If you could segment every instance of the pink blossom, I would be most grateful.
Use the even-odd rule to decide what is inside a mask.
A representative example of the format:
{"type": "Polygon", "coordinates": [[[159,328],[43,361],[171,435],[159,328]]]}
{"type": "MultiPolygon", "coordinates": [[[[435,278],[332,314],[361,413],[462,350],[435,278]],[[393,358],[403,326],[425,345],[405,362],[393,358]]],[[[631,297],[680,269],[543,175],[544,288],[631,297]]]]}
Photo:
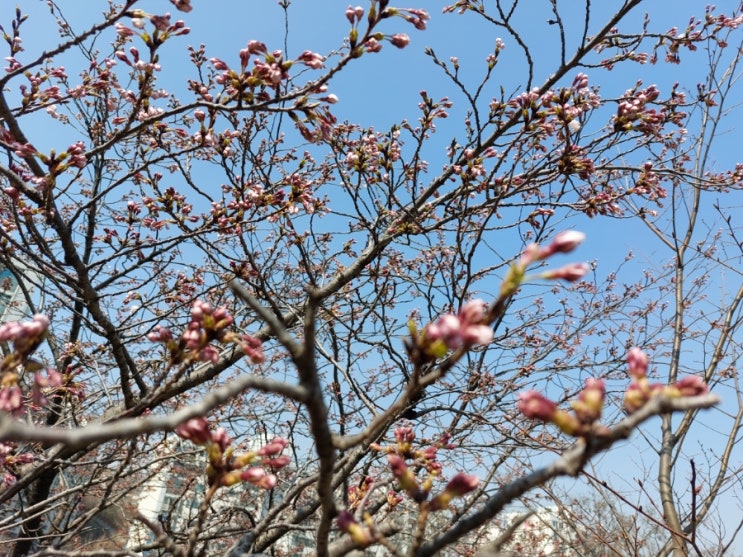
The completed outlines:
{"type": "Polygon", "coordinates": [[[23,397],[21,389],[17,386],[11,386],[0,389],[0,410],[15,415],[23,414],[23,397]]]}
{"type": "Polygon", "coordinates": [[[218,445],[223,454],[230,445],[232,441],[225,429],[221,427],[219,427],[211,433],[211,441],[218,445]]]}
{"type": "Polygon", "coordinates": [[[606,391],[604,381],[600,379],[587,378],[585,383],[585,387],[581,392],[577,400],[572,403],[573,409],[579,421],[585,424],[590,424],[598,420],[601,415],[606,391]]]}
{"type": "Polygon", "coordinates": [[[398,48],[404,48],[409,45],[410,39],[408,35],[403,33],[399,33],[391,36],[390,39],[391,44],[398,48]]]}
{"type": "Polygon", "coordinates": [[[705,382],[703,378],[699,376],[687,376],[674,383],[673,387],[678,391],[680,396],[699,396],[709,393],[709,387],[705,382]]]}
{"type": "Polygon", "coordinates": [[[629,369],[629,374],[634,381],[646,377],[648,365],[648,356],[638,347],[634,347],[627,353],[627,361],[629,369]]]}
{"type": "Polygon", "coordinates": [[[280,454],[288,445],[288,440],[278,437],[273,439],[270,443],[262,447],[258,452],[259,455],[264,456],[274,456],[280,454]]]}
{"type": "Polygon", "coordinates": [[[456,349],[464,345],[485,345],[492,340],[493,334],[492,329],[484,323],[486,316],[486,304],[481,300],[477,299],[469,302],[464,305],[457,316],[448,313],[426,328],[426,339],[432,341],[441,340],[449,349],[456,349]]]}
{"type": "Polygon", "coordinates": [[[367,51],[367,52],[374,53],[381,51],[382,45],[378,40],[373,37],[369,38],[364,45],[367,51]]]}
{"type": "Polygon", "coordinates": [[[192,7],[189,0],[170,0],[178,10],[186,13],[191,11],[192,7]]]}
{"type": "Polygon", "coordinates": [[[545,279],[561,279],[570,282],[574,282],[584,277],[589,272],[590,268],[588,264],[584,263],[572,263],[558,269],[549,270],[542,273],[540,276],[545,279]]]}
{"type": "Polygon", "coordinates": [[[242,481],[246,481],[252,484],[256,484],[264,480],[267,474],[265,470],[259,467],[252,467],[244,470],[240,473],[240,478],[242,481]]]}
{"type": "Polygon", "coordinates": [[[398,443],[405,444],[409,444],[413,442],[415,438],[415,433],[413,428],[408,426],[405,427],[401,426],[395,428],[394,433],[395,438],[398,443]]]}
{"type": "Polygon", "coordinates": [[[476,476],[467,474],[460,472],[455,475],[448,483],[444,491],[451,493],[456,497],[460,497],[476,489],[479,484],[479,478],[476,476]]]}
{"type": "Polygon", "coordinates": [[[324,62],[325,58],[319,54],[313,52],[306,50],[296,59],[309,67],[313,69],[320,69],[324,66],[324,62]]]}
{"type": "Polygon", "coordinates": [[[190,419],[177,427],[175,431],[177,435],[184,439],[189,440],[197,445],[205,445],[213,439],[207,422],[204,417],[190,419]]]}
{"type": "Polygon", "coordinates": [[[569,253],[579,246],[586,238],[585,234],[579,231],[567,230],[559,233],[554,237],[552,241],[541,253],[543,259],[546,257],[556,253],[569,253]]]}
{"type": "Polygon", "coordinates": [[[537,391],[531,390],[519,394],[518,399],[517,406],[519,410],[526,418],[537,419],[544,421],[551,421],[557,410],[557,405],[537,391]]]}

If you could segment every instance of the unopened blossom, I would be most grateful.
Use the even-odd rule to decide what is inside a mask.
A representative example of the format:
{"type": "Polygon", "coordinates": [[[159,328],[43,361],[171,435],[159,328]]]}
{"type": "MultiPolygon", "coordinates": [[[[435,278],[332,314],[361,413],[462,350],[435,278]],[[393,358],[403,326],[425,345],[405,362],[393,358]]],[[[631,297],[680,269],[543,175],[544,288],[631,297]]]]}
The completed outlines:
{"type": "Polygon", "coordinates": [[[630,376],[635,380],[646,377],[648,365],[648,356],[638,347],[634,347],[629,350],[627,355],[628,371],[630,376]]]}
{"type": "Polygon", "coordinates": [[[398,444],[406,445],[410,445],[415,439],[415,432],[413,428],[408,426],[400,426],[395,428],[394,433],[395,438],[398,444]]]}
{"type": "Polygon", "coordinates": [[[373,53],[381,51],[382,45],[376,38],[372,37],[368,39],[364,45],[367,52],[373,53]]]}
{"type": "Polygon", "coordinates": [[[209,429],[209,425],[204,417],[190,419],[177,427],[176,430],[177,435],[184,439],[189,440],[197,445],[204,445],[212,441],[212,435],[209,429]]]}
{"type": "Polygon", "coordinates": [[[572,263],[556,269],[547,270],[540,274],[541,278],[548,279],[558,279],[570,282],[574,282],[581,279],[589,272],[590,268],[588,264],[583,262],[578,263],[572,263]]]}
{"type": "Polygon", "coordinates": [[[269,443],[261,448],[258,452],[259,455],[264,456],[273,456],[278,455],[287,447],[289,443],[287,439],[276,437],[269,443]]]}
{"type": "Polygon", "coordinates": [[[306,50],[296,59],[303,63],[307,66],[313,69],[320,69],[324,66],[324,62],[325,58],[319,54],[306,50]]]}
{"type": "Polygon", "coordinates": [[[173,5],[180,11],[185,12],[189,12],[193,9],[189,0],[170,0],[173,5]]]}
{"type": "Polygon", "coordinates": [[[0,388],[0,410],[9,414],[18,415],[23,413],[23,395],[21,390],[18,386],[15,385],[11,386],[7,386],[0,388]]]}
{"type": "Polygon", "coordinates": [[[403,458],[396,454],[390,453],[387,457],[393,475],[398,482],[399,486],[403,490],[412,498],[416,501],[422,501],[425,497],[425,493],[421,490],[414,472],[408,467],[403,458]]]}
{"type": "Polygon", "coordinates": [[[482,300],[476,299],[465,304],[457,315],[449,314],[443,316],[433,323],[427,326],[425,330],[425,337],[427,341],[435,342],[440,341],[449,349],[457,349],[462,346],[485,345],[493,339],[493,331],[485,322],[487,315],[487,306],[482,300]]]}
{"type": "Polygon", "coordinates": [[[351,512],[344,510],[339,513],[336,521],[340,530],[347,533],[356,544],[361,547],[366,547],[374,543],[375,539],[373,534],[369,528],[358,523],[351,512]]]}
{"type": "Polygon", "coordinates": [[[221,450],[223,452],[228,448],[232,441],[225,429],[221,427],[219,427],[211,433],[211,441],[217,445],[221,450]]]}
{"type": "Polygon", "coordinates": [[[699,396],[709,393],[709,387],[705,382],[703,378],[699,376],[686,376],[672,385],[667,390],[667,394],[670,396],[699,396]]]}
{"type": "Polygon", "coordinates": [[[555,236],[550,244],[542,249],[540,252],[541,260],[556,253],[568,253],[574,250],[585,240],[586,235],[580,231],[568,230],[559,233],[555,236]]]}
{"type": "Polygon", "coordinates": [[[433,511],[446,509],[452,500],[462,496],[476,489],[479,484],[479,477],[459,472],[448,483],[443,492],[432,498],[429,504],[429,509],[433,511]]]}
{"type": "Polygon", "coordinates": [[[601,416],[606,391],[604,381],[600,379],[588,378],[585,383],[585,387],[581,392],[577,400],[571,403],[576,416],[581,423],[590,424],[598,420],[601,416]]]}
{"type": "Polygon", "coordinates": [[[518,409],[526,418],[537,419],[543,421],[551,421],[557,410],[557,404],[545,397],[537,391],[533,390],[529,390],[519,394],[517,404],[518,409]]]}
{"type": "Polygon", "coordinates": [[[31,396],[34,403],[39,406],[46,404],[47,400],[46,395],[63,385],[63,375],[54,369],[46,369],[46,377],[40,373],[35,373],[31,396]]]}
{"type": "Polygon", "coordinates": [[[403,33],[398,33],[400,34],[395,34],[390,37],[391,44],[398,48],[404,48],[409,45],[410,39],[408,35],[403,33]]]}

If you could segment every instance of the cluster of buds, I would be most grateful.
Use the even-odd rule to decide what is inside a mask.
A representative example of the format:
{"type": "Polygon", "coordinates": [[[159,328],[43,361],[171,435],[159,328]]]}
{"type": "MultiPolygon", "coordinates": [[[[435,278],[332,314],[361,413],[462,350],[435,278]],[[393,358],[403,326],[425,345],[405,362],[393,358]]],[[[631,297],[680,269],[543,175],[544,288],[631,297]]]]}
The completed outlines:
{"type": "MultiPolygon", "coordinates": [[[[446,314],[419,330],[412,319],[408,324],[410,335],[405,341],[407,351],[412,361],[417,364],[423,364],[444,356],[450,350],[468,349],[477,346],[487,345],[494,337],[490,324],[496,316],[494,310],[506,299],[515,293],[523,282],[529,278],[526,274],[527,267],[534,263],[546,260],[556,254],[572,252],[586,238],[583,233],[576,231],[563,231],[555,236],[551,243],[544,246],[534,243],[527,246],[518,261],[512,264],[502,284],[499,299],[490,307],[483,301],[478,299],[472,300],[463,305],[457,314],[446,314]]],[[[557,269],[549,269],[536,274],[534,278],[554,280],[559,279],[573,282],[582,278],[589,270],[587,263],[572,263],[557,269]]]]}
{"type": "Polygon", "coordinates": [[[364,17],[365,9],[360,6],[348,6],[345,12],[346,17],[351,24],[348,40],[354,57],[360,57],[364,51],[372,53],[379,52],[382,48],[381,41],[386,39],[394,46],[398,48],[405,48],[410,42],[409,36],[404,33],[400,33],[389,35],[371,32],[377,23],[383,19],[393,17],[400,17],[419,30],[425,30],[430,16],[424,9],[403,8],[405,9],[387,7],[388,0],[381,0],[372,3],[366,18],[369,26],[366,36],[362,39],[364,44],[359,45],[360,40],[359,33],[359,25],[364,17]]]}
{"type": "MultiPolygon", "coordinates": [[[[448,442],[450,438],[447,434],[432,444],[422,447],[416,447],[414,429],[408,426],[401,426],[394,429],[395,443],[384,447],[375,443],[369,448],[379,452],[386,453],[391,472],[397,483],[398,490],[389,492],[387,499],[389,506],[394,508],[402,499],[400,492],[405,494],[418,504],[422,512],[431,512],[446,509],[454,499],[464,496],[477,488],[480,480],[475,476],[459,472],[447,483],[443,490],[431,497],[431,493],[435,480],[441,476],[442,470],[441,463],[437,461],[437,453],[439,449],[452,449],[456,447],[448,442]],[[425,477],[419,479],[418,473],[424,473],[425,477]]],[[[349,510],[341,511],[337,518],[337,524],[340,530],[348,534],[358,547],[367,547],[382,538],[377,534],[371,514],[363,512],[363,503],[373,488],[374,480],[367,476],[358,487],[354,487],[349,493],[349,510]]]]}
{"type": "MultiPolygon", "coordinates": [[[[118,35],[125,39],[138,35],[150,49],[156,48],[162,44],[169,38],[175,36],[186,35],[190,33],[190,28],[186,27],[185,22],[181,20],[171,23],[171,15],[167,13],[163,15],[149,14],[141,10],[135,10],[129,13],[132,17],[132,27],[127,26],[120,22],[116,23],[115,28],[118,35]],[[144,31],[145,23],[148,19],[154,28],[151,32],[144,31]]],[[[174,3],[180,11],[187,12],[191,9],[190,2],[179,1],[174,3]]]]}
{"type": "Polygon", "coordinates": [[[436,321],[427,325],[422,330],[418,331],[415,322],[411,320],[408,324],[410,337],[407,341],[407,348],[409,353],[416,356],[417,360],[443,357],[450,350],[475,346],[487,345],[493,338],[493,331],[487,323],[487,306],[484,301],[477,299],[466,303],[457,314],[445,314],[436,321]]]}
{"type": "Polygon", "coordinates": [[[8,322],[0,325],[0,341],[10,343],[12,349],[0,362],[0,410],[13,415],[22,415],[29,406],[28,402],[19,384],[20,379],[19,368],[34,372],[30,401],[37,407],[43,405],[46,401],[46,396],[57,391],[63,384],[63,375],[53,369],[46,370],[46,376],[39,372],[43,365],[30,357],[46,337],[49,325],[49,319],[43,315],[35,315],[31,321],[8,322]]]}
{"type": "Polygon", "coordinates": [[[709,393],[709,388],[701,376],[688,376],[671,384],[650,383],[647,377],[648,357],[640,348],[634,347],[627,354],[628,372],[631,379],[631,383],[625,392],[624,407],[628,413],[632,413],[641,408],[652,398],[656,396],[665,396],[673,398],[703,395],[709,393]]]}
{"type": "Polygon", "coordinates": [[[5,487],[9,487],[16,483],[17,477],[20,467],[27,464],[34,462],[35,458],[34,454],[27,452],[23,453],[17,452],[17,446],[12,443],[0,443],[0,461],[3,469],[1,482],[5,487]]]}
{"type": "MultiPolygon", "coordinates": [[[[589,378],[576,400],[571,402],[572,412],[561,410],[556,403],[538,392],[531,390],[519,394],[517,405],[520,412],[526,417],[555,425],[566,434],[581,437],[592,435],[600,435],[607,431],[606,427],[598,423],[605,402],[605,386],[603,380],[589,378]]],[[[630,414],[638,410],[654,397],[663,396],[674,398],[703,395],[709,393],[709,387],[700,376],[688,376],[672,384],[650,383],[647,377],[648,357],[640,348],[635,347],[628,352],[627,359],[631,382],[625,392],[624,401],[624,410],[630,414]]]]}
{"type": "Polygon", "coordinates": [[[191,311],[191,321],[179,339],[175,339],[169,328],[162,326],[157,326],[154,331],[148,334],[148,339],[153,342],[163,343],[169,352],[171,365],[178,364],[190,364],[196,362],[209,362],[216,363],[219,358],[219,351],[212,343],[216,341],[222,344],[239,343],[253,363],[261,363],[265,360],[260,339],[250,335],[236,333],[230,329],[234,321],[227,308],[222,306],[214,308],[208,303],[197,299],[193,304],[191,311]]]}
{"type": "MultiPolygon", "coordinates": [[[[526,270],[529,265],[546,260],[556,254],[570,253],[584,241],[586,235],[581,232],[568,230],[558,233],[548,245],[544,246],[534,243],[528,245],[522,253],[521,258],[512,265],[501,286],[501,297],[508,297],[515,293],[523,282],[527,279],[526,270]]],[[[538,274],[535,278],[554,280],[559,279],[574,282],[580,279],[588,273],[589,267],[585,262],[569,264],[557,269],[549,269],[538,274]]]]}
{"type": "Polygon", "coordinates": [[[387,454],[387,459],[392,473],[397,482],[399,490],[405,493],[414,501],[431,512],[446,509],[455,498],[461,497],[475,489],[479,482],[478,477],[458,472],[446,485],[443,491],[431,497],[431,493],[435,480],[441,475],[442,469],[441,463],[437,461],[437,453],[439,449],[452,449],[448,435],[433,444],[420,448],[414,447],[415,433],[411,426],[396,427],[394,433],[396,444],[385,447],[373,445],[373,449],[387,454]],[[418,478],[419,472],[425,472],[425,478],[418,478]]]}
{"type": "Polygon", "coordinates": [[[37,314],[29,321],[20,321],[3,323],[0,327],[0,341],[12,343],[12,350],[9,355],[4,358],[0,364],[0,372],[7,372],[13,370],[19,365],[29,363],[28,358],[38,347],[46,337],[50,319],[44,315],[37,314]]]}
{"type": "Polygon", "coordinates": [[[180,437],[205,448],[208,460],[206,473],[209,486],[230,486],[243,482],[247,482],[263,489],[271,489],[277,485],[277,479],[275,475],[266,471],[266,468],[277,470],[289,464],[291,457],[281,454],[288,445],[288,440],[281,438],[274,438],[271,442],[257,450],[235,454],[230,437],[222,427],[211,431],[205,418],[193,418],[177,427],[176,432],[180,437]]]}
{"type": "Polygon", "coordinates": [[[520,412],[528,418],[535,419],[548,423],[553,423],[566,434],[576,436],[586,436],[590,434],[600,434],[605,428],[597,423],[601,416],[605,398],[605,386],[603,380],[590,378],[586,380],[584,389],[579,393],[578,398],[571,403],[573,413],[559,409],[557,404],[537,391],[531,390],[519,394],[517,405],[520,412]]]}

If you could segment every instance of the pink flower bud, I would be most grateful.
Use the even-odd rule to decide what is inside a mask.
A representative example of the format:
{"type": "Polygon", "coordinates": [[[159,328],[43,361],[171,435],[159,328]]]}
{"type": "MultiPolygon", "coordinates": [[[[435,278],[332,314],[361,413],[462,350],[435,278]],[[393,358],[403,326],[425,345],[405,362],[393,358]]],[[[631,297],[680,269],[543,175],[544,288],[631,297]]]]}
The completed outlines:
{"type": "Polygon", "coordinates": [[[259,467],[252,467],[247,469],[240,472],[239,476],[242,481],[246,481],[252,484],[256,484],[260,482],[264,479],[267,474],[265,470],[259,467]]]}
{"type": "Polygon", "coordinates": [[[394,435],[397,442],[404,444],[409,444],[413,442],[415,438],[415,433],[412,427],[396,427],[394,431],[394,435]]]}
{"type": "Polygon", "coordinates": [[[269,467],[275,470],[282,468],[288,465],[291,461],[291,457],[287,455],[281,455],[276,457],[267,459],[263,459],[261,462],[262,465],[269,467]]]}
{"type": "Polygon", "coordinates": [[[200,417],[198,418],[193,418],[180,425],[176,428],[176,432],[181,438],[192,441],[195,445],[205,445],[213,439],[207,422],[205,418],[200,417]]]}
{"type": "Polygon", "coordinates": [[[648,365],[648,356],[638,347],[634,347],[627,353],[627,361],[629,369],[629,374],[634,380],[646,377],[648,365]]]}
{"type": "Polygon", "coordinates": [[[347,533],[356,544],[361,547],[366,547],[375,542],[374,537],[371,531],[368,527],[360,525],[349,511],[341,511],[336,519],[339,529],[347,533]]]}
{"type": "Polygon", "coordinates": [[[231,439],[224,428],[220,427],[215,430],[211,435],[211,439],[215,444],[219,446],[223,453],[231,443],[231,439]]]}
{"type": "Polygon", "coordinates": [[[355,23],[355,17],[356,19],[354,8],[350,6],[346,9],[345,14],[347,18],[352,25],[355,23]]]}
{"type": "Polygon", "coordinates": [[[678,392],[680,396],[699,396],[709,393],[709,387],[705,382],[703,378],[699,376],[687,376],[676,382],[673,386],[678,392]]]}
{"type": "Polygon", "coordinates": [[[534,390],[519,393],[517,405],[519,410],[526,418],[537,419],[544,421],[551,421],[554,416],[557,409],[557,404],[548,399],[538,392],[534,390]]]}
{"type": "Polygon", "coordinates": [[[588,378],[586,380],[585,387],[579,395],[578,400],[572,402],[572,406],[576,416],[581,423],[590,424],[596,421],[600,418],[603,406],[605,395],[605,385],[603,380],[599,379],[588,378]]]}
{"type": "Polygon", "coordinates": [[[264,456],[274,456],[279,454],[285,449],[289,442],[285,439],[276,437],[270,443],[262,447],[258,452],[259,455],[264,456]]]}
{"type": "Polygon", "coordinates": [[[558,269],[549,270],[544,272],[540,275],[542,278],[551,280],[556,279],[564,280],[570,282],[574,282],[584,277],[589,272],[590,268],[588,264],[584,263],[572,263],[558,269]]]}
{"type": "Polygon", "coordinates": [[[403,458],[396,454],[390,452],[387,457],[393,475],[398,482],[401,489],[408,493],[410,497],[419,502],[425,499],[425,494],[420,488],[414,472],[408,467],[403,458]]]}
{"type": "Polygon", "coordinates": [[[404,48],[409,45],[410,39],[408,35],[403,33],[399,33],[391,36],[390,39],[391,44],[398,48],[404,48]]]}
{"type": "Polygon", "coordinates": [[[569,230],[558,233],[553,239],[550,245],[552,253],[568,253],[572,251],[582,243],[586,237],[583,232],[569,230]]]}
{"type": "Polygon", "coordinates": [[[446,486],[445,491],[452,493],[456,497],[460,497],[476,489],[479,483],[479,479],[477,476],[465,474],[460,472],[453,477],[446,486]]]}

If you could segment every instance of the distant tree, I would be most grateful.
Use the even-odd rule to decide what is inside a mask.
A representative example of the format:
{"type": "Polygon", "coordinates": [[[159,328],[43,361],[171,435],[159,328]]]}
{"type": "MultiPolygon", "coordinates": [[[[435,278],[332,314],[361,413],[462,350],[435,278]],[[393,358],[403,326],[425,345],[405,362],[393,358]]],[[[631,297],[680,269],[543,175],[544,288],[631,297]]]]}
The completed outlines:
{"type": "MultiPolygon", "coordinates": [[[[738,209],[743,165],[717,164],[717,147],[740,100],[741,10],[678,15],[678,28],[659,28],[642,10],[669,8],[640,0],[581,2],[458,1],[436,16],[449,23],[465,17],[469,31],[493,35],[487,52],[475,52],[467,36],[447,38],[459,57],[424,51],[449,88],[443,99],[424,86],[417,109],[388,128],[339,120],[335,83],[355,66],[371,65],[381,48],[417,48],[400,24],[422,32],[431,20],[427,11],[372,0],[337,14],[350,30],[325,54],[251,40],[238,52],[223,51],[220,44],[190,45],[181,65],[173,63],[208,10],[230,19],[259,8],[170,0],[186,22],[167,14],[163,1],[89,2],[106,13],[85,29],[62,2],[46,2],[60,35],[28,38],[34,24],[21,9],[1,15],[7,58],[0,84],[0,262],[20,288],[29,319],[2,323],[0,544],[4,555],[319,555],[498,555],[506,545],[493,522],[511,505],[544,488],[559,493],[558,477],[577,476],[604,494],[606,506],[588,507],[559,500],[562,515],[593,529],[592,543],[630,549],[637,532],[658,531],[660,555],[722,555],[733,545],[739,529],[722,523],[741,474],[733,453],[743,416],[737,370],[743,289],[738,209]],[[607,271],[599,223],[653,251],[652,262],[640,262],[631,254],[607,271]],[[644,459],[587,468],[592,459],[639,429],[632,442],[644,459]],[[644,83],[635,78],[649,66],[678,68],[678,84],[644,83]],[[568,253],[593,260],[591,264],[564,262],[568,253]],[[589,228],[592,246],[577,250],[589,228]]],[[[319,33],[327,28],[320,19],[305,23],[319,33]]],[[[295,7],[281,1],[288,22],[295,7]]]]}

